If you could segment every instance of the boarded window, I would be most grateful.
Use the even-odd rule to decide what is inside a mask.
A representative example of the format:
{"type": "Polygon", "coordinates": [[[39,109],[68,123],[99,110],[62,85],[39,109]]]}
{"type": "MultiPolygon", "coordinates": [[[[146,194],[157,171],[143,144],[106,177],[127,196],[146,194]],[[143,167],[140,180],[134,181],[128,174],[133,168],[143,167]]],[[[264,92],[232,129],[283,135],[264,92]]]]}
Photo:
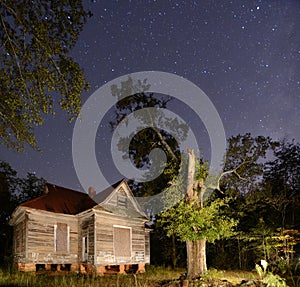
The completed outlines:
{"type": "Polygon", "coordinates": [[[115,256],[118,257],[131,257],[131,242],[130,229],[128,228],[114,227],[114,246],[115,256]]]}
{"type": "Polygon", "coordinates": [[[67,224],[59,223],[56,226],[56,251],[59,252],[68,252],[69,238],[68,240],[69,235],[68,226],[67,224]]]}

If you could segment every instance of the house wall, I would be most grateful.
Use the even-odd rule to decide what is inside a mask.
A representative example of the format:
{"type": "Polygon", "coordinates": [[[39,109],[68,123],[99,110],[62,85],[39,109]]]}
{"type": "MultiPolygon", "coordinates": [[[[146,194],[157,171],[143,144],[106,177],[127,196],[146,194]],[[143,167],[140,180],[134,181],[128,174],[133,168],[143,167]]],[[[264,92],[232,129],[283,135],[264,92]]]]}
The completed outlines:
{"type": "Polygon", "coordinates": [[[150,229],[146,229],[145,232],[145,263],[149,263],[150,265],[150,231],[151,231],[150,229]]]}
{"type": "Polygon", "coordinates": [[[26,263],[45,264],[78,264],[78,222],[76,216],[55,213],[31,209],[26,211],[27,223],[26,252],[26,263]],[[68,250],[60,252],[56,251],[56,245],[57,243],[55,230],[58,224],[66,224],[68,227],[68,235],[67,242],[68,250]]]}
{"type": "Polygon", "coordinates": [[[14,227],[13,226],[14,238],[13,245],[15,261],[18,262],[22,262],[22,263],[26,261],[26,222],[25,215],[23,212],[14,227]]]}
{"type": "Polygon", "coordinates": [[[95,248],[94,241],[95,243],[94,230],[94,214],[90,211],[83,213],[79,215],[78,220],[79,231],[78,242],[78,254],[79,262],[81,263],[94,264],[94,254],[95,248]],[[84,257],[83,246],[83,238],[86,237],[87,239],[87,258],[84,257]]]}
{"type": "MultiPolygon", "coordinates": [[[[150,263],[149,232],[145,230],[143,219],[134,219],[112,214],[104,211],[96,211],[95,218],[95,245],[96,243],[95,252],[95,265],[108,265],[129,264],[150,263]],[[115,242],[114,237],[114,227],[127,228],[130,230],[131,242],[131,251],[130,257],[125,256],[116,256],[114,244],[120,244],[115,242]]],[[[124,248],[127,248],[125,243],[124,241],[124,248]]]]}

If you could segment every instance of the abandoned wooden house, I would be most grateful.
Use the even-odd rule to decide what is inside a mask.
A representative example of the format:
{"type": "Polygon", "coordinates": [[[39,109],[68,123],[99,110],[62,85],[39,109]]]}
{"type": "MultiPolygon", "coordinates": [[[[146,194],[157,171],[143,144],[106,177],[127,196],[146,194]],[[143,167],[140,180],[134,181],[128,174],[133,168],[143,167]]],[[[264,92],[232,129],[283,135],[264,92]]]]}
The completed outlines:
{"type": "Polygon", "coordinates": [[[138,272],[144,271],[145,264],[150,262],[150,243],[149,235],[150,229],[144,225],[149,220],[138,204],[124,179],[116,184],[97,194],[91,189],[90,195],[50,184],[46,184],[45,192],[42,196],[19,205],[12,215],[10,222],[14,229],[14,255],[19,271],[36,271],[40,269],[51,270],[61,270],[85,272],[96,272],[103,274],[113,269],[121,273],[133,268],[138,272]]]}

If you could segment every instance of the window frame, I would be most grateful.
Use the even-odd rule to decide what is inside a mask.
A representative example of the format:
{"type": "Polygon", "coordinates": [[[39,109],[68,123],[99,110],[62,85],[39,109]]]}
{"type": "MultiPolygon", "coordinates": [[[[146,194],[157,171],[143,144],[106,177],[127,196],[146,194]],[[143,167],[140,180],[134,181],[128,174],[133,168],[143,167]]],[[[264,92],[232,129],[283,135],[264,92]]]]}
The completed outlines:
{"type": "Polygon", "coordinates": [[[82,236],[82,261],[84,262],[88,260],[89,248],[89,238],[87,234],[86,236],[82,236]]]}
{"type": "Polygon", "coordinates": [[[113,246],[114,255],[115,257],[119,257],[120,256],[116,256],[116,252],[114,251],[116,251],[115,240],[115,231],[114,229],[117,228],[124,229],[128,229],[129,231],[130,241],[129,239],[130,243],[130,256],[123,256],[125,257],[132,258],[132,227],[128,226],[118,225],[113,225],[113,246]]]}
{"type": "Polygon", "coordinates": [[[61,253],[70,253],[70,226],[68,224],[59,222],[55,224],[54,225],[54,252],[61,253]],[[66,237],[67,243],[67,247],[66,251],[57,251],[57,228],[58,224],[65,224],[67,227],[67,239],[66,237]]]}

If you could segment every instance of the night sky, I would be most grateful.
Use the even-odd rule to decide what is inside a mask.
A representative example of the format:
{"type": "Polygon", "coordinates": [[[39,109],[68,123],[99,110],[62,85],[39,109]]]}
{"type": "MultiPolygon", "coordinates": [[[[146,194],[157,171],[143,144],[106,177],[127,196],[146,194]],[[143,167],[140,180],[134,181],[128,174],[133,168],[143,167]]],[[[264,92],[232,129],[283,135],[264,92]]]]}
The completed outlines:
{"type": "MultiPolygon", "coordinates": [[[[131,73],[150,70],[169,72],[183,77],[194,83],[203,90],[216,107],[223,122],[227,138],[235,134],[250,132],[254,135],[267,135],[275,139],[286,138],[300,142],[299,110],[300,96],[300,0],[263,1],[226,1],[220,0],[208,1],[117,1],[84,1],[85,5],[93,14],[80,36],[72,55],[84,69],[91,88],[84,96],[84,101],[96,90],[104,84],[120,76],[131,73]]],[[[1,159],[10,163],[20,176],[25,176],[27,172],[35,172],[37,176],[45,178],[49,182],[82,191],[73,166],[72,155],[72,135],[74,123],[68,123],[66,114],[58,111],[54,117],[47,117],[43,126],[36,128],[37,141],[44,152],[40,153],[28,147],[26,153],[18,154],[1,147],[0,152],[1,159]]],[[[98,138],[103,141],[107,141],[110,130],[98,130],[98,138]]],[[[103,155],[104,161],[108,159],[103,155]]]]}

